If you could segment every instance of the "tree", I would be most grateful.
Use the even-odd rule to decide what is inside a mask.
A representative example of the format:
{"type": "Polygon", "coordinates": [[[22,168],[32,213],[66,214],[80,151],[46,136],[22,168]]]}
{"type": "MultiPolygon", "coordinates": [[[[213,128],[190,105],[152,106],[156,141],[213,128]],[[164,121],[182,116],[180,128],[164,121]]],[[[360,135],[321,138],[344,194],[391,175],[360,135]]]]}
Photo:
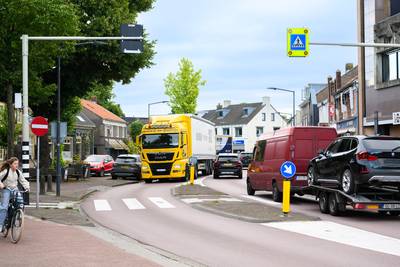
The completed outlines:
{"type": "Polygon", "coordinates": [[[164,81],[165,90],[165,94],[169,96],[170,100],[170,105],[174,114],[181,113],[195,113],[197,105],[197,100],[199,93],[199,87],[205,85],[206,81],[202,79],[201,70],[195,71],[193,64],[189,59],[182,58],[179,64],[179,71],[175,74],[169,73],[167,77],[164,81]]]}
{"type": "MultiPolygon", "coordinates": [[[[8,114],[7,109],[0,106],[0,147],[7,147],[8,144],[7,143],[9,131],[8,130],[8,114]]],[[[17,124],[13,132],[14,134],[14,138],[20,134],[21,132],[21,125],[19,124],[17,124]]]]}
{"type": "Polygon", "coordinates": [[[129,125],[130,135],[133,141],[135,142],[137,136],[140,135],[141,132],[144,125],[144,123],[139,120],[135,120],[137,121],[134,121],[129,125]]]}
{"type": "Polygon", "coordinates": [[[122,110],[119,104],[115,103],[113,100],[115,96],[113,92],[113,82],[109,82],[109,84],[100,84],[96,82],[91,85],[91,89],[92,90],[87,93],[86,99],[91,99],[96,98],[97,103],[116,115],[120,117],[125,117],[125,115],[122,110]]]}

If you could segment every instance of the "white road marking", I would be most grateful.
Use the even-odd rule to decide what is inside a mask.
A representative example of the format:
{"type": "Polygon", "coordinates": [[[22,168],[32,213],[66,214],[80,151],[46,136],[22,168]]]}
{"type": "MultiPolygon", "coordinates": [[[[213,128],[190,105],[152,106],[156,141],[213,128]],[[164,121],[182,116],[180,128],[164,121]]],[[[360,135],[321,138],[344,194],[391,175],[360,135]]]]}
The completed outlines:
{"type": "Polygon", "coordinates": [[[204,199],[198,198],[183,198],[185,199],[180,199],[184,202],[188,204],[197,203],[208,202],[213,201],[217,201],[234,202],[242,202],[242,200],[234,198],[202,198],[204,199]]]}
{"type": "Polygon", "coordinates": [[[125,199],[122,199],[122,200],[128,208],[129,209],[131,210],[146,209],[136,198],[129,198],[125,199]]]}
{"type": "Polygon", "coordinates": [[[94,200],[94,204],[96,212],[97,211],[110,211],[112,210],[110,205],[109,204],[107,200],[100,199],[102,200],[94,200]]]}
{"type": "Polygon", "coordinates": [[[174,206],[162,198],[158,197],[149,197],[149,200],[154,203],[154,204],[160,208],[164,209],[171,208],[175,208],[174,206]]]}
{"type": "Polygon", "coordinates": [[[271,200],[266,199],[259,197],[255,196],[243,195],[241,197],[249,199],[263,203],[269,205],[276,206],[280,206],[283,204],[275,202],[271,200]]]}
{"type": "Polygon", "coordinates": [[[393,255],[400,256],[400,240],[398,239],[378,234],[352,227],[343,225],[337,223],[326,221],[311,221],[307,222],[280,222],[264,223],[262,225],[288,231],[305,235],[321,239],[335,242],[356,247],[393,255]]]}

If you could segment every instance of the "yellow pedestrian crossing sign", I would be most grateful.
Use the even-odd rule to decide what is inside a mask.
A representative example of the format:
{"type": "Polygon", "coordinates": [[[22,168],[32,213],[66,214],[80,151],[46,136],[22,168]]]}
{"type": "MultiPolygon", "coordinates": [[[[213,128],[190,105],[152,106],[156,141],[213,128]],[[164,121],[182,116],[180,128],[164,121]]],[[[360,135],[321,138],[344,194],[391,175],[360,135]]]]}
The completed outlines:
{"type": "Polygon", "coordinates": [[[287,31],[287,55],[290,57],[305,57],[309,55],[309,30],[306,28],[289,28],[287,31]]]}

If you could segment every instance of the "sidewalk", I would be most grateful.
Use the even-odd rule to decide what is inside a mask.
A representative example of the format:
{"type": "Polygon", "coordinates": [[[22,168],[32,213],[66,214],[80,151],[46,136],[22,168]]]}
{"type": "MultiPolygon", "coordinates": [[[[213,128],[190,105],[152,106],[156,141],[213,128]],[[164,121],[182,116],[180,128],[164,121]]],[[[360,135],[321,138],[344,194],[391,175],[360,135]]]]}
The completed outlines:
{"type": "Polygon", "coordinates": [[[0,266],[30,266],[34,267],[59,266],[121,266],[159,266],[148,260],[136,255],[129,253],[98,238],[77,227],[56,224],[51,222],[40,221],[35,219],[26,218],[23,236],[18,244],[12,244],[8,239],[0,238],[0,249],[1,253],[0,260],[0,266]]]}

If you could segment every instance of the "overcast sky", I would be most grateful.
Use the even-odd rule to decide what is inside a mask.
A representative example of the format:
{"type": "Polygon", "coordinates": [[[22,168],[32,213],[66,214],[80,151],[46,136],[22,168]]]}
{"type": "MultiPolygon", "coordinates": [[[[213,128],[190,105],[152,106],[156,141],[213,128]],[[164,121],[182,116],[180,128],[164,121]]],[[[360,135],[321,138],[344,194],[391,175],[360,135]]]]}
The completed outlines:
{"type": "MultiPolygon", "coordinates": [[[[115,101],[119,103],[127,116],[147,116],[147,103],[168,99],[164,92],[163,80],[169,72],[176,72],[180,58],[186,57],[192,60],[196,69],[202,69],[202,74],[207,83],[200,91],[198,102],[198,110],[212,109],[224,100],[229,99],[232,103],[259,102],[263,96],[270,96],[272,104],[281,112],[291,112],[291,94],[269,91],[264,88],[272,86],[296,90],[297,102],[300,103],[301,90],[307,83],[325,83],[328,75],[334,76],[336,69],[343,70],[346,63],[357,63],[357,52],[356,48],[322,47],[312,46],[309,58],[287,58],[286,53],[286,28],[307,26],[310,30],[310,40],[314,42],[356,42],[356,0],[305,0],[301,1],[287,0],[272,1],[262,0],[190,0],[158,0],[153,10],[140,15],[138,22],[143,24],[150,38],[157,41],[155,49],[157,53],[154,59],[155,64],[152,68],[143,70],[127,85],[116,84],[114,90],[116,97],[115,101]]],[[[152,106],[152,114],[163,114],[171,111],[166,104],[152,106]]]]}

